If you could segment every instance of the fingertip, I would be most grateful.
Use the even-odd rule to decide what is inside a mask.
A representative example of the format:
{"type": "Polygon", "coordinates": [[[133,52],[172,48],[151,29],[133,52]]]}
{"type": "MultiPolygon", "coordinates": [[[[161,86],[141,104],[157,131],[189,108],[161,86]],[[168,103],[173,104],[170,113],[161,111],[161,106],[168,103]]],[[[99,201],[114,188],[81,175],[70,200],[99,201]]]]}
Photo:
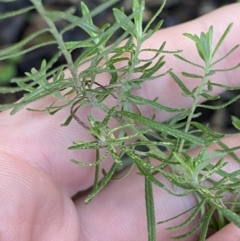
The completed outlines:
{"type": "Polygon", "coordinates": [[[207,241],[225,241],[229,240],[234,241],[239,241],[240,239],[240,229],[238,227],[231,223],[232,224],[229,224],[217,232],[206,240],[207,241]]]}

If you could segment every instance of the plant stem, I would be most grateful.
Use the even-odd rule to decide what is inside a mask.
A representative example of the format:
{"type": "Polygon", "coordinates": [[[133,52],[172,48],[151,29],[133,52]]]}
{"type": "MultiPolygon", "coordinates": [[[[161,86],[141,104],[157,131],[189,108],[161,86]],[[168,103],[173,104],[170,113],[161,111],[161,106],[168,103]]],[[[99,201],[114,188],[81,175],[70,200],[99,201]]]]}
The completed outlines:
{"type": "MultiPolygon", "coordinates": [[[[78,81],[77,69],[74,65],[71,54],[67,49],[63,40],[54,23],[47,15],[47,13],[44,8],[41,2],[38,2],[38,0],[31,0],[31,1],[34,5],[36,9],[43,18],[49,27],[49,31],[51,32],[57,43],[59,47],[67,62],[68,67],[72,76],[72,79],[75,85],[81,87],[81,85],[80,81],[78,81]]],[[[77,87],[75,91],[79,91],[77,87]]]]}
{"type": "MultiPolygon", "coordinates": [[[[193,116],[195,112],[195,110],[199,101],[200,95],[202,94],[204,86],[205,86],[207,80],[208,74],[210,71],[210,64],[207,64],[205,68],[204,75],[201,81],[199,88],[197,88],[195,96],[193,97],[194,99],[192,106],[190,110],[190,114],[189,114],[187,119],[186,124],[184,131],[187,133],[189,130],[193,116]]],[[[185,142],[185,140],[183,139],[181,139],[178,149],[178,152],[181,153],[183,149],[185,142]]]]}

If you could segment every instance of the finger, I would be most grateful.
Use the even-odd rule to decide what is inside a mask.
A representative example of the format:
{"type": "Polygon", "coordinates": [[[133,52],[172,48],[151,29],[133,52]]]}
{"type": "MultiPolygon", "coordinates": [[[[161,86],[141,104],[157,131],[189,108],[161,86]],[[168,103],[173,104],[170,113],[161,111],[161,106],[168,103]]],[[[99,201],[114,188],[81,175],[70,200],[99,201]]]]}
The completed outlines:
{"type": "MultiPolygon", "coordinates": [[[[50,175],[55,181],[58,186],[66,193],[71,196],[75,194],[77,190],[86,189],[92,184],[94,168],[83,168],[71,162],[70,159],[80,160],[86,162],[94,162],[95,153],[91,151],[69,151],[67,148],[72,145],[73,140],[89,140],[91,139],[89,135],[84,129],[80,128],[77,122],[73,122],[66,128],[60,126],[60,124],[65,122],[70,113],[69,109],[65,109],[64,111],[57,113],[53,116],[50,116],[45,113],[35,113],[23,110],[13,117],[9,116],[4,113],[1,113],[1,120],[0,127],[3,138],[0,141],[0,155],[7,155],[28,163],[50,175]]],[[[38,104],[39,109],[41,104],[40,102],[34,104],[34,108],[38,104]]],[[[54,101],[49,96],[48,101],[54,101]]],[[[84,113],[84,108],[81,109],[84,113]]]]}
{"type": "MultiPolygon", "coordinates": [[[[134,169],[130,175],[123,179],[111,182],[94,198],[90,204],[84,206],[84,201],[87,195],[80,198],[75,202],[79,216],[81,231],[84,240],[88,241],[95,240],[114,240],[118,241],[125,240],[133,240],[144,241],[148,240],[145,200],[144,187],[144,178],[136,173],[138,169],[134,169]]],[[[164,190],[153,185],[154,198],[155,204],[156,221],[163,221],[179,214],[185,211],[195,205],[196,201],[193,195],[180,198],[167,194],[164,190]]],[[[157,240],[165,241],[169,241],[171,236],[176,236],[188,231],[196,225],[195,221],[187,227],[181,230],[171,232],[166,230],[167,227],[178,225],[183,222],[186,215],[183,216],[170,222],[159,225],[157,225],[157,240]]],[[[185,241],[196,240],[197,235],[192,236],[194,237],[184,239],[185,241]]],[[[167,187],[171,189],[170,184],[161,178],[161,180],[167,187]]]]}
{"type": "MultiPolygon", "coordinates": [[[[152,37],[143,44],[143,48],[158,48],[163,41],[166,41],[166,50],[184,50],[180,55],[194,63],[204,66],[202,59],[197,54],[195,43],[191,40],[182,35],[185,33],[195,34],[199,36],[202,31],[206,32],[212,24],[214,29],[213,38],[213,45],[214,47],[230,23],[234,23],[232,29],[217,53],[214,59],[218,59],[223,56],[233,47],[239,44],[238,34],[240,25],[238,18],[240,8],[240,4],[236,3],[219,9],[206,15],[192,21],[159,31],[152,37]],[[231,17],[229,17],[229,12],[231,12],[231,17]]],[[[153,99],[158,96],[160,103],[167,106],[179,108],[180,107],[190,107],[192,102],[191,98],[182,98],[182,92],[177,84],[172,79],[169,75],[165,77],[151,81],[143,83],[142,88],[136,91],[138,95],[153,99]]],[[[178,76],[183,80],[185,85],[191,90],[200,84],[201,79],[193,79],[182,76],[182,71],[203,75],[203,70],[184,62],[174,58],[171,54],[165,56],[166,64],[164,70],[172,68],[174,72],[178,76]]],[[[236,69],[236,70],[228,72],[217,73],[208,77],[213,82],[220,83],[226,85],[235,86],[239,86],[239,80],[235,77],[240,75],[240,68],[236,69]]],[[[240,48],[213,68],[218,69],[226,69],[235,66],[239,63],[240,48]]],[[[170,118],[173,115],[169,113],[154,112],[156,111],[147,107],[143,107],[144,114],[148,116],[156,115],[156,118],[160,121],[164,121],[170,118]]],[[[141,58],[149,58],[153,57],[151,52],[144,52],[144,56],[141,58]]],[[[224,90],[219,88],[214,88],[213,94],[221,93],[224,90]]]]}
{"type": "Polygon", "coordinates": [[[240,240],[240,229],[233,224],[230,224],[228,225],[210,237],[205,241],[218,241],[235,240],[240,240]]]}
{"type": "Polygon", "coordinates": [[[0,196],[0,233],[1,241],[10,241],[19,240],[32,241],[30,240],[39,241],[41,240],[50,241],[69,240],[76,241],[82,240],[79,227],[78,219],[75,207],[71,199],[63,194],[54,181],[49,176],[37,169],[26,163],[24,163],[8,156],[0,156],[0,168],[1,172],[0,179],[0,196]]]}
{"type": "MultiPolygon", "coordinates": [[[[92,185],[93,181],[93,168],[83,168],[69,162],[71,158],[88,162],[94,162],[96,153],[87,151],[68,151],[67,147],[71,145],[73,140],[89,140],[90,137],[83,128],[73,121],[70,126],[65,128],[59,128],[68,116],[71,111],[67,108],[51,117],[44,113],[34,113],[23,110],[14,117],[8,116],[8,112],[1,114],[1,122],[0,124],[1,134],[5,137],[0,140],[1,152],[10,155],[14,155],[51,175],[59,186],[69,195],[73,195],[78,191],[86,188],[92,185]]],[[[197,20],[175,27],[161,31],[145,43],[143,47],[156,48],[165,40],[168,42],[167,48],[172,50],[177,49],[184,49],[186,54],[194,60],[200,61],[194,50],[194,45],[187,41],[182,35],[183,32],[195,32],[206,31],[210,23],[214,25],[216,40],[227,26],[222,20],[223,16],[230,12],[226,19],[230,22],[234,22],[233,30],[227,39],[221,53],[226,53],[229,46],[233,46],[236,42],[240,25],[238,20],[239,4],[234,4],[218,10],[197,20]]],[[[181,92],[178,87],[170,77],[165,77],[145,84],[141,90],[136,93],[151,99],[157,96],[161,97],[160,102],[168,106],[174,107],[191,106],[191,99],[182,97],[181,92]]],[[[237,82],[236,75],[240,73],[238,71],[226,73],[220,76],[212,77],[220,83],[227,84],[234,86],[237,82]]],[[[37,109],[41,109],[53,101],[53,98],[48,97],[30,105],[31,108],[37,109]]],[[[185,65],[174,59],[168,59],[169,63],[169,67],[173,67],[178,74],[185,65]]],[[[235,62],[238,51],[222,63],[227,67],[235,62]]],[[[81,108],[77,114],[84,119],[90,111],[86,108],[81,108]]],[[[186,79],[183,80],[189,88],[193,87],[199,82],[186,79]]],[[[170,116],[163,112],[162,115],[158,114],[158,120],[164,120],[170,116]]],[[[103,168],[108,169],[111,164],[110,158],[104,163],[103,168]]],[[[148,109],[143,109],[144,113],[149,116],[154,112],[148,109]]],[[[102,82],[107,79],[100,76],[98,81],[102,82]]],[[[97,118],[101,119],[103,115],[100,111],[97,118]]],[[[191,71],[191,66],[187,66],[188,70],[191,71]]],[[[109,100],[109,105],[114,104],[109,100]]],[[[220,92],[216,88],[215,92],[220,92]]]]}
{"type": "MultiPolygon", "coordinates": [[[[84,201],[87,197],[88,193],[75,201],[78,212],[80,222],[80,226],[85,227],[81,231],[85,241],[94,240],[98,238],[104,240],[134,240],[143,241],[147,240],[147,226],[144,187],[144,177],[137,174],[138,170],[135,168],[130,175],[120,180],[111,182],[99,193],[95,197],[90,204],[84,206],[84,201]],[[94,233],[92,230],[94,226],[94,233]]],[[[156,222],[163,221],[173,217],[189,209],[197,204],[197,198],[192,195],[193,194],[179,198],[169,194],[164,190],[153,184],[154,199],[156,222]]],[[[171,240],[170,237],[180,235],[194,229],[199,221],[199,216],[190,224],[181,229],[167,232],[166,228],[179,225],[183,222],[191,215],[191,211],[169,222],[157,225],[157,240],[166,241],[171,240]]],[[[224,159],[228,163],[223,169],[229,173],[240,169],[240,163],[235,162],[229,155],[224,159]]],[[[229,137],[222,140],[229,148],[234,147],[239,143],[240,135],[233,137],[229,137]]],[[[155,175],[156,178],[174,192],[170,183],[161,175],[155,175]]],[[[189,241],[199,240],[201,230],[200,230],[184,240],[189,241]]],[[[231,229],[234,230],[233,237],[239,237],[240,231],[231,226],[231,229]]],[[[220,149],[217,144],[211,146],[208,151],[209,154],[216,149],[220,149]]],[[[227,232],[224,232],[225,238],[218,241],[229,240],[238,240],[236,239],[227,238],[227,232]]],[[[197,148],[190,153],[194,156],[199,152],[197,148]]],[[[219,176],[210,176],[216,180],[220,178],[219,176]]],[[[177,189],[178,194],[185,191],[177,189]]],[[[236,155],[240,154],[239,150],[236,155]]],[[[216,239],[209,239],[212,241],[216,239]]]]}

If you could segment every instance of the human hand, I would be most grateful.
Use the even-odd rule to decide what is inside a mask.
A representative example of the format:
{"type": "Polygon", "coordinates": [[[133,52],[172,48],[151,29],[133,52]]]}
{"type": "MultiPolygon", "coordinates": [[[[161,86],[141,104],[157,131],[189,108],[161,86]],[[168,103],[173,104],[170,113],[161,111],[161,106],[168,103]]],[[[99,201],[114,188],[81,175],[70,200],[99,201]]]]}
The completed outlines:
{"type": "MultiPolygon", "coordinates": [[[[56,240],[87,241],[109,240],[124,241],[147,241],[146,219],[144,197],[144,179],[134,171],[127,177],[121,181],[109,183],[94,199],[89,205],[84,206],[85,193],[73,201],[71,197],[79,191],[87,189],[93,184],[94,176],[94,168],[84,168],[71,163],[68,159],[79,159],[79,155],[84,162],[93,162],[95,153],[88,151],[68,151],[67,147],[71,145],[73,140],[89,140],[90,136],[75,121],[65,128],[60,127],[60,123],[64,122],[69,113],[67,108],[51,117],[44,113],[34,113],[23,110],[13,117],[9,117],[9,111],[0,114],[1,121],[0,126],[1,133],[0,148],[0,240],[7,241],[21,240],[26,241],[52,241],[56,240]]],[[[219,51],[219,56],[223,55],[228,48],[237,45],[240,25],[239,16],[240,4],[233,4],[212,13],[201,18],[172,28],[161,30],[144,44],[149,48],[156,48],[163,41],[167,40],[167,50],[183,49],[185,54],[192,59],[198,59],[195,53],[194,46],[182,36],[183,32],[197,33],[207,30],[210,24],[214,26],[214,39],[222,33],[230,22],[234,23],[233,29],[226,40],[225,45],[219,51]]],[[[190,99],[182,97],[179,88],[169,76],[165,77],[143,86],[136,94],[149,98],[156,96],[161,96],[161,103],[173,107],[191,107],[190,99]]],[[[196,201],[194,196],[178,198],[169,195],[161,189],[154,187],[156,220],[164,220],[184,211],[194,205],[196,201]]],[[[208,241],[240,240],[240,230],[231,224],[209,238],[208,241]]],[[[165,230],[166,227],[180,223],[184,216],[169,223],[157,226],[158,240],[165,241],[170,240],[170,236],[180,234],[176,232],[172,233],[165,230]]],[[[239,76],[240,70],[232,71],[213,77],[220,83],[235,86],[239,84],[235,76],[239,76]]],[[[170,57],[166,63],[172,67],[177,74],[182,70],[190,67],[170,57]]],[[[236,62],[240,55],[239,49],[228,59],[220,64],[226,68],[236,62]]],[[[31,108],[39,109],[51,101],[53,97],[48,97],[31,104],[31,108]]],[[[235,146],[239,141],[240,135],[223,140],[228,146],[235,146]]],[[[156,116],[157,120],[164,121],[172,117],[167,113],[162,113],[156,116]]],[[[186,79],[185,84],[190,88],[196,85],[196,81],[186,79]]],[[[81,108],[77,114],[83,118],[86,114],[86,108],[81,108]]],[[[109,158],[103,164],[103,168],[108,169],[112,163],[109,158]]],[[[144,113],[149,116],[153,114],[153,110],[145,108],[144,113]]],[[[230,165],[231,171],[239,169],[239,165],[230,165]]],[[[99,76],[99,83],[105,82],[106,76],[99,76]]],[[[198,232],[196,234],[187,240],[197,240],[198,232]]],[[[215,88],[213,93],[219,93],[220,89],[215,88]]]]}

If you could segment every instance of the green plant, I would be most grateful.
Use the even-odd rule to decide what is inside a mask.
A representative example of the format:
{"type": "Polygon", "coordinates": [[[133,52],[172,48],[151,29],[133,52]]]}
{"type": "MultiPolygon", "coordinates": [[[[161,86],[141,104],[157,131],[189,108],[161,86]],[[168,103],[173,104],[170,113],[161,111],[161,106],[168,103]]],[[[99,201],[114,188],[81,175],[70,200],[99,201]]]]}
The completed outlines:
{"type": "MultiPolygon", "coordinates": [[[[220,140],[224,135],[213,131],[207,126],[195,121],[197,107],[216,109],[223,108],[240,98],[240,94],[222,106],[214,106],[199,104],[200,96],[210,101],[221,97],[211,95],[212,88],[216,86],[226,89],[239,89],[211,82],[211,76],[218,72],[233,70],[240,67],[240,63],[229,69],[215,69],[215,65],[227,57],[240,46],[235,46],[220,59],[214,60],[215,55],[221,46],[233,24],[230,24],[214,47],[212,43],[213,31],[212,25],[206,33],[202,32],[199,36],[188,33],[183,34],[195,43],[198,54],[203,62],[202,66],[183,57],[180,51],[166,51],[164,42],[156,49],[142,49],[142,43],[161,27],[162,20],[151,30],[151,25],[164,6],[166,0],[144,29],[142,23],[144,7],[144,1],[133,0],[132,6],[133,12],[130,16],[126,16],[123,9],[112,9],[116,21],[111,27],[108,23],[100,29],[94,25],[91,17],[117,1],[108,1],[90,13],[85,4],[81,2],[82,17],[73,16],[74,10],[71,8],[64,12],[47,12],[39,0],[31,0],[34,6],[1,16],[3,18],[26,12],[32,9],[36,9],[47,23],[48,27],[29,36],[19,43],[0,51],[0,60],[4,60],[27,52],[40,47],[41,43],[29,49],[22,48],[26,43],[46,32],[50,32],[55,38],[43,44],[57,44],[59,51],[49,62],[43,60],[40,70],[34,68],[23,78],[17,78],[13,80],[20,87],[12,88],[2,88],[1,92],[24,90],[26,93],[20,102],[0,106],[1,111],[11,108],[13,115],[32,102],[49,95],[53,96],[57,99],[43,110],[28,109],[32,111],[45,111],[52,115],[66,107],[71,107],[71,112],[62,125],[67,126],[72,120],[76,121],[94,137],[94,141],[88,141],[75,140],[68,150],[83,149],[92,149],[96,151],[96,160],[92,163],[85,163],[80,160],[71,160],[77,165],[95,167],[95,180],[91,192],[86,200],[87,204],[97,195],[112,178],[117,169],[124,163],[123,155],[128,155],[141,174],[145,179],[145,194],[149,236],[148,241],[156,240],[156,225],[152,185],[156,185],[172,195],[179,196],[194,194],[199,202],[186,212],[193,213],[182,223],[168,230],[180,229],[186,226],[199,216],[199,221],[196,227],[190,231],[173,239],[183,239],[202,228],[200,240],[205,240],[209,228],[220,229],[229,221],[240,227],[240,217],[237,213],[238,207],[237,197],[240,186],[239,171],[228,173],[221,169],[228,163],[223,159],[227,155],[231,155],[236,162],[240,161],[234,153],[237,148],[229,148],[220,140]],[[170,74],[185,96],[194,100],[190,109],[174,108],[162,105],[159,96],[152,100],[135,95],[133,90],[141,88],[143,83],[170,74]],[[161,74],[155,74],[165,66],[164,55],[169,55],[202,70],[202,75],[182,71],[183,76],[200,80],[200,85],[191,90],[187,88],[181,78],[174,73],[174,69],[163,70],[161,74]],[[141,114],[141,106],[148,106],[159,111],[176,113],[177,117],[166,123],[158,123],[154,117],[146,117],[141,114]],[[63,33],[76,26],[89,33],[89,38],[83,41],[69,42],[64,42],[62,38],[63,33]],[[100,180],[101,163],[106,159],[109,154],[113,158],[112,168],[108,171],[102,170],[104,177],[100,180]],[[78,115],[78,109],[84,106],[89,107],[88,123],[83,122],[78,115]],[[107,43],[118,28],[125,30],[122,36],[112,45],[107,47],[107,43]],[[67,20],[70,24],[59,32],[55,26],[54,22],[61,18],[67,20]],[[98,73],[107,73],[110,77],[109,84],[103,85],[97,81],[98,73]],[[65,56],[66,64],[54,69],[50,69],[61,55],[65,56]],[[156,177],[159,173],[173,184],[173,188],[169,189],[156,177]],[[93,107],[99,109],[105,113],[105,117],[100,121],[95,119],[93,107]],[[74,62],[71,56],[71,51],[82,47],[84,51],[74,62]],[[206,151],[214,142],[223,148],[210,154],[206,151]],[[144,51],[154,52],[152,59],[140,59],[140,54],[144,51]],[[188,151],[197,146],[201,147],[197,156],[188,155],[188,151]],[[234,201],[228,202],[223,198],[227,192],[234,195],[234,201]],[[120,124],[112,130],[109,126],[109,122],[113,118],[120,124]],[[110,107],[104,102],[108,98],[114,99],[114,106],[110,107]],[[147,145],[148,151],[140,151],[135,147],[147,145]],[[89,66],[79,73],[78,68],[87,62],[89,66]],[[64,68],[70,69],[71,77],[64,76],[64,68]],[[121,41],[128,37],[124,46],[120,45],[121,41]],[[152,158],[159,161],[157,165],[152,163],[152,158]],[[213,158],[220,158],[216,163],[212,163],[213,158]],[[218,181],[212,178],[213,174],[219,177],[218,181]],[[177,192],[178,187],[184,189],[182,193],[177,192]],[[218,214],[218,222],[215,218],[214,212],[218,214]],[[166,171],[166,167],[170,168],[172,172],[166,171]],[[167,151],[162,151],[159,147],[163,148],[167,151]]],[[[235,126],[239,127],[238,119],[233,116],[233,122],[235,126]]],[[[169,221],[165,220],[158,224],[169,221]]]]}

